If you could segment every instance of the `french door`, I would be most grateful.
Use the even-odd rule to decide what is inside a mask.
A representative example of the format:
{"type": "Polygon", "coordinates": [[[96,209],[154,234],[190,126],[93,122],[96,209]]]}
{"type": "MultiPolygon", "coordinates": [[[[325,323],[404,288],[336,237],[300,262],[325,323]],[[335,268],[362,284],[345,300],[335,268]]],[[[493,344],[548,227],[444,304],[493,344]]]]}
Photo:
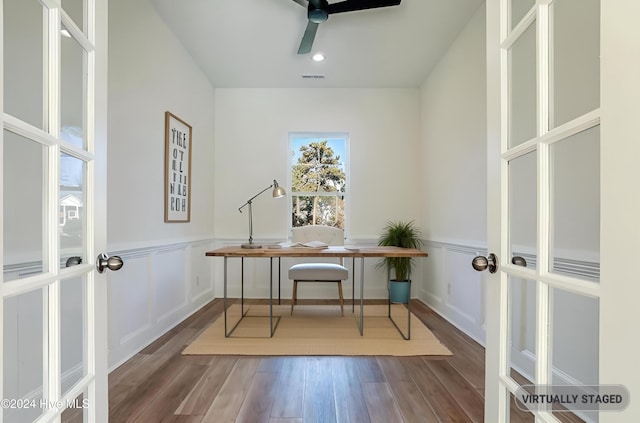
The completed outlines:
{"type": "MultiPolygon", "coordinates": [[[[488,0],[487,5],[488,187],[488,244],[491,255],[479,263],[495,271],[488,277],[485,419],[491,422],[507,422],[515,412],[526,421],[556,421],[568,409],[536,404],[526,408],[514,401],[525,385],[555,385],[590,386],[599,384],[600,249],[600,0],[488,0]]],[[[598,414],[576,408],[573,413],[588,421],[598,421],[598,414]]]]}
{"type": "Polygon", "coordinates": [[[106,180],[106,0],[1,0],[2,18],[2,112],[3,132],[0,141],[2,161],[2,190],[0,196],[2,223],[2,280],[0,284],[2,327],[0,338],[2,371],[0,422],[106,421],[108,416],[106,368],[106,278],[96,271],[96,256],[106,249],[106,211],[104,199],[106,180]]]}

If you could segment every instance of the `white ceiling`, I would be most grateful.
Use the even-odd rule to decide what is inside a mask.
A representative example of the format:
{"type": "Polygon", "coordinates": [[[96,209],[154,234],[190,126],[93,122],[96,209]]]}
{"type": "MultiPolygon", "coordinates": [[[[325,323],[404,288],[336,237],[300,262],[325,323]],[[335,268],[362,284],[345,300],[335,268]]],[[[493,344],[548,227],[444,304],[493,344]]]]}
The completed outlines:
{"type": "Polygon", "coordinates": [[[417,87],[424,82],[431,70],[484,0],[404,0],[397,6],[330,15],[328,21],[320,24],[312,52],[322,51],[327,59],[320,63],[313,62],[310,55],[297,55],[297,50],[307,24],[306,9],[291,0],[151,0],[161,16],[208,76],[215,87],[251,88],[260,87],[291,88],[300,87],[417,87]],[[324,75],[324,79],[302,79],[303,74],[324,75]]]}

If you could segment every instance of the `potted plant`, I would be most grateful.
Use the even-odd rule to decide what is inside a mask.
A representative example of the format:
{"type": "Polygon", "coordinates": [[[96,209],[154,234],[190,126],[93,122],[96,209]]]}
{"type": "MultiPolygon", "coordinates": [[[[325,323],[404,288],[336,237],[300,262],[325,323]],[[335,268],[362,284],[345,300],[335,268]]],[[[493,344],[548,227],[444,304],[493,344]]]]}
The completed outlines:
{"type": "MultiPolygon", "coordinates": [[[[389,298],[392,303],[408,303],[410,295],[410,274],[415,262],[409,257],[387,257],[378,263],[378,267],[387,269],[389,279],[389,298]],[[390,278],[393,271],[395,278],[390,278]]],[[[407,248],[421,248],[423,244],[420,229],[415,226],[413,221],[407,222],[398,221],[396,222],[388,222],[381,234],[378,241],[378,246],[393,246],[407,248]]]]}

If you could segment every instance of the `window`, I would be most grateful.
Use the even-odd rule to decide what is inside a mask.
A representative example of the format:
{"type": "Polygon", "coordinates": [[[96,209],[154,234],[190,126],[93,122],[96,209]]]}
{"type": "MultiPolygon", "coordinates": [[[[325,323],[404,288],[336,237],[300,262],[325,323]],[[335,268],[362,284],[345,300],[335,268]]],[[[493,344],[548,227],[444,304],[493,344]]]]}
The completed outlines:
{"type": "Polygon", "coordinates": [[[301,134],[297,133],[289,136],[291,158],[289,167],[291,202],[292,227],[297,227],[309,225],[327,225],[345,229],[345,198],[347,194],[347,134],[341,133],[333,133],[329,134],[317,133],[301,134]]]}

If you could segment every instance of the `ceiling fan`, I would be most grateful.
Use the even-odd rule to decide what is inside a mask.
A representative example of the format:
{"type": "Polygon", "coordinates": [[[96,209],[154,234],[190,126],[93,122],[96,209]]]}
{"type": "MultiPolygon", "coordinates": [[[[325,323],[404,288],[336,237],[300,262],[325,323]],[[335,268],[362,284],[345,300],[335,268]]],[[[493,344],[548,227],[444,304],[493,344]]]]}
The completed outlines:
{"type": "Polygon", "coordinates": [[[307,8],[308,23],[297,53],[300,54],[310,53],[319,24],[325,22],[331,14],[392,6],[400,5],[401,0],[345,0],[340,2],[329,4],[327,0],[292,0],[296,3],[307,8]]]}

